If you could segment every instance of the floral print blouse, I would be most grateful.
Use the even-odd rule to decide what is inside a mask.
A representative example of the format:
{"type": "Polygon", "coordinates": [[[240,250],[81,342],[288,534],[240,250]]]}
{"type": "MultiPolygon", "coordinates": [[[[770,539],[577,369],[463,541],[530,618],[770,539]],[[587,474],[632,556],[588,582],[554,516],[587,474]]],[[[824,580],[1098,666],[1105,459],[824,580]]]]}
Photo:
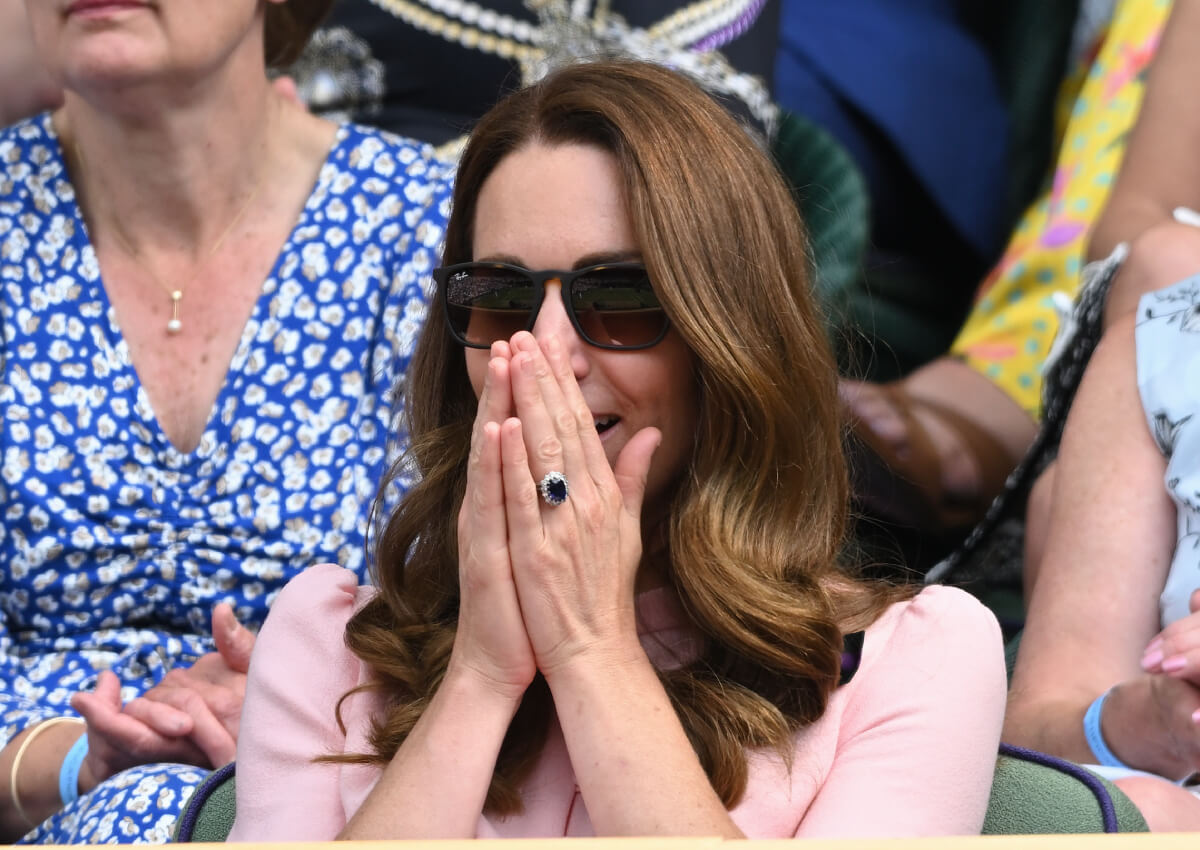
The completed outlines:
{"type": "Polygon", "coordinates": [[[1141,297],[1135,331],[1138,387],[1148,427],[1167,464],[1163,483],[1177,511],[1177,541],[1170,569],[1159,600],[1162,628],[1189,615],[1191,595],[1200,585],[1200,415],[1200,283],[1200,276],[1193,276],[1141,297]]]}

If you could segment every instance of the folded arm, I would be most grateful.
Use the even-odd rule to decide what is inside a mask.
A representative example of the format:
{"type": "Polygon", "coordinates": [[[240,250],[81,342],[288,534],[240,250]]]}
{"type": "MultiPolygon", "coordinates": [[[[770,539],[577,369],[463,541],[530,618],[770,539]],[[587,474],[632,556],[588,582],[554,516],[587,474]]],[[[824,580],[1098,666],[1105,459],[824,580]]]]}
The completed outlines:
{"type": "Polygon", "coordinates": [[[1142,670],[1144,652],[1159,630],[1159,597],[1166,580],[1176,539],[1176,511],[1163,485],[1165,462],[1145,422],[1137,387],[1133,316],[1126,316],[1107,333],[1089,363],[1067,422],[1060,451],[1046,545],[1030,603],[1010,696],[1005,729],[1006,740],[1088,764],[1096,761],[1084,735],[1083,718],[1090,703],[1110,688],[1117,688],[1104,710],[1103,734],[1114,754],[1133,767],[1169,776],[1190,772],[1171,740],[1174,731],[1160,714],[1161,701],[1174,702],[1176,686],[1142,670]]]}

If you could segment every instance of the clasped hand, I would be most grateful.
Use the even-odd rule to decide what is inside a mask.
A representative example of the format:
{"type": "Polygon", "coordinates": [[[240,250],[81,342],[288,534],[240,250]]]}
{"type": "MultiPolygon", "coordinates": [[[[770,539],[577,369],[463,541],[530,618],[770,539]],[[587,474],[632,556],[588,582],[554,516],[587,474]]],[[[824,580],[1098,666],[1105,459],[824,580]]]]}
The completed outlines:
{"type": "Polygon", "coordinates": [[[189,668],[171,669],[159,684],[123,706],[118,677],[110,671],[101,672],[93,692],[76,694],[70,702],[86,722],[90,749],[80,772],[80,785],[84,791],[120,771],[136,765],[159,762],[177,762],[215,768],[233,760],[250,656],[255,642],[255,635],[239,623],[231,607],[222,603],[213,609],[212,628],[217,651],[202,656],[189,668]]]}
{"type": "Polygon", "coordinates": [[[1189,600],[1189,615],[1176,621],[1161,631],[1147,646],[1142,661],[1142,669],[1151,676],[1151,688],[1160,729],[1164,737],[1163,746],[1178,759],[1177,771],[1181,776],[1200,771],[1200,590],[1195,590],[1189,600]]]}
{"type": "Polygon", "coordinates": [[[644,428],[630,437],[611,466],[566,351],[555,337],[540,345],[530,333],[523,332],[492,346],[473,430],[465,496],[458,520],[460,607],[458,627],[448,673],[469,672],[516,703],[539,670],[553,686],[554,676],[578,663],[624,663],[640,657],[633,606],[634,582],[642,552],[641,509],[650,462],[662,436],[656,428],[644,428]],[[562,472],[569,481],[569,497],[563,505],[550,506],[539,497],[538,482],[550,471],[562,472]]]}

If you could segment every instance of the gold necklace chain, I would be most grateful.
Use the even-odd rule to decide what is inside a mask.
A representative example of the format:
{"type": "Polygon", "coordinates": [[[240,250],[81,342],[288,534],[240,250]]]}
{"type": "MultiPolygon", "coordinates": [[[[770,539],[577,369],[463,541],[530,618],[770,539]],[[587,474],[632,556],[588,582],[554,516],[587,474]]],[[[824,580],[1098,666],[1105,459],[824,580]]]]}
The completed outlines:
{"type": "MultiPolygon", "coordinates": [[[[166,284],[145,262],[121,230],[114,217],[111,223],[112,233],[129,257],[161,288],[167,293],[171,301],[172,314],[166,325],[166,332],[173,335],[182,332],[182,323],[180,317],[180,304],[185,291],[185,287],[173,287],[166,284]]],[[[262,168],[250,193],[229,222],[203,257],[206,264],[216,253],[245,214],[261,188],[266,168],[262,168]]],[[[80,166],[80,177],[87,166],[82,152],[76,141],[73,147],[80,166]]]]}

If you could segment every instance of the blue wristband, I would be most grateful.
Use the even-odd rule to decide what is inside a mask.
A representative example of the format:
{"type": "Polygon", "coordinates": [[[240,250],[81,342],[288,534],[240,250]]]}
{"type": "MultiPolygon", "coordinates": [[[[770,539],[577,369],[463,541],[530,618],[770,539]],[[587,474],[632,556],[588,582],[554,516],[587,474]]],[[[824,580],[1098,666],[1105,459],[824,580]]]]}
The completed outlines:
{"type": "Polygon", "coordinates": [[[1085,736],[1089,746],[1098,763],[1102,766],[1131,769],[1114,754],[1108,746],[1104,739],[1101,726],[1102,712],[1105,701],[1111,693],[1111,689],[1102,694],[1094,700],[1085,713],[1083,724],[1085,736]]]}
{"type": "Polygon", "coordinates": [[[59,789],[60,797],[64,805],[68,805],[78,799],[78,780],[82,763],[88,752],[88,737],[85,731],[70,749],[64,759],[60,770],[59,781],[59,789]]]}

